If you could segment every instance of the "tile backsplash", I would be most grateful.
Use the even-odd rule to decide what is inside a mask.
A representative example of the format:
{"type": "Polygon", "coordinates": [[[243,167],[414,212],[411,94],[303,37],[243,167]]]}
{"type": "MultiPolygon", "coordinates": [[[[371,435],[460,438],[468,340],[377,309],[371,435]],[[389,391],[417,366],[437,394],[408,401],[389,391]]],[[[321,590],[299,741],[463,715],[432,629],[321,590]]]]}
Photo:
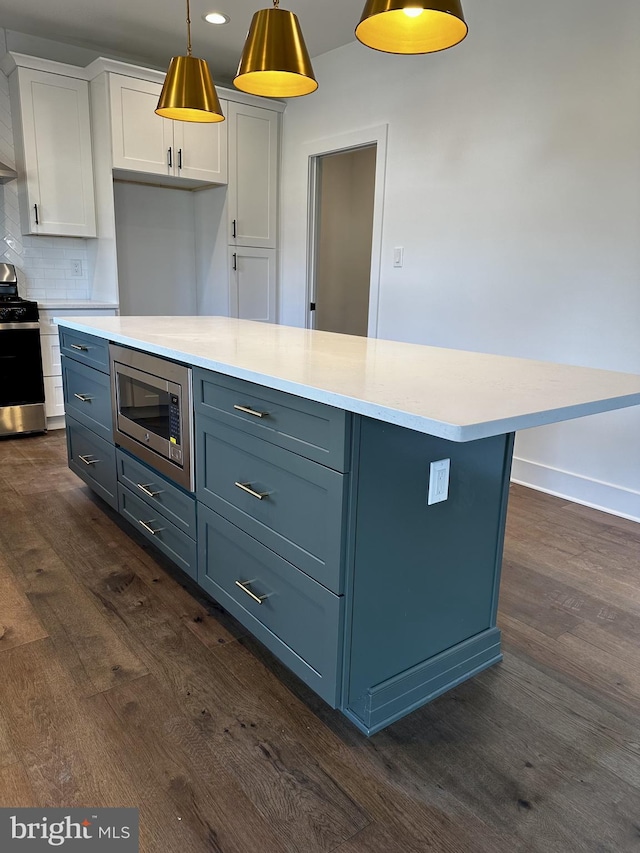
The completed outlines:
{"type": "MultiPolygon", "coordinates": [[[[25,236],[21,234],[16,181],[10,181],[0,186],[0,260],[14,264],[18,272],[20,296],[40,301],[49,299],[64,300],[81,300],[90,298],[88,274],[86,243],[80,238],[25,236]]],[[[8,81],[5,75],[0,72],[0,161],[10,165],[15,164],[8,81]]]]}

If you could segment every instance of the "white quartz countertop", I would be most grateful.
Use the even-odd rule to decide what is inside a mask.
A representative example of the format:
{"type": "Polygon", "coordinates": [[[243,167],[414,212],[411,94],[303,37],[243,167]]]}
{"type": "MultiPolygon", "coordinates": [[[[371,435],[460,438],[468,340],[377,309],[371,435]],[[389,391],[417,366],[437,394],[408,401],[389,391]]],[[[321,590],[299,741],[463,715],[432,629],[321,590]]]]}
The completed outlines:
{"type": "Polygon", "coordinates": [[[394,424],[455,441],[466,441],[640,404],[640,376],[538,361],[359,337],[218,317],[63,317],[60,325],[182,362],[206,368],[394,424]]]}

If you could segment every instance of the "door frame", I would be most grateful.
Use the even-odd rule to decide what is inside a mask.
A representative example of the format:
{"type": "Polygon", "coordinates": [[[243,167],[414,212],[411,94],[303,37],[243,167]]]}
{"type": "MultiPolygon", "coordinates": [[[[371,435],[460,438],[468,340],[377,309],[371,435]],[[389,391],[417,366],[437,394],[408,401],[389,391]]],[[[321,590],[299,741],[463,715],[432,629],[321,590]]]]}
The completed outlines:
{"type": "Polygon", "coordinates": [[[306,298],[306,328],[313,328],[314,313],[310,310],[315,288],[317,213],[316,195],[318,182],[317,178],[319,158],[323,156],[376,145],[376,159],[370,283],[369,292],[368,337],[378,337],[383,218],[387,154],[388,124],[383,124],[312,141],[304,146],[304,155],[308,164],[307,199],[307,229],[306,298]]]}

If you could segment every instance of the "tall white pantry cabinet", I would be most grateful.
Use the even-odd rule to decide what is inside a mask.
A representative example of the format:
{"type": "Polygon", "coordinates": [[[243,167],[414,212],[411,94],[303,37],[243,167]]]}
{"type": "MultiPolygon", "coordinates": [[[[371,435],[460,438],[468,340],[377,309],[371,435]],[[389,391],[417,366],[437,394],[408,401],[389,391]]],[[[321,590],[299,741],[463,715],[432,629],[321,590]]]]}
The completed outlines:
{"type": "Polygon", "coordinates": [[[229,202],[228,207],[230,290],[230,315],[244,319],[276,322],[276,266],[279,115],[270,110],[237,103],[229,103],[227,117],[229,125],[229,202]]]}

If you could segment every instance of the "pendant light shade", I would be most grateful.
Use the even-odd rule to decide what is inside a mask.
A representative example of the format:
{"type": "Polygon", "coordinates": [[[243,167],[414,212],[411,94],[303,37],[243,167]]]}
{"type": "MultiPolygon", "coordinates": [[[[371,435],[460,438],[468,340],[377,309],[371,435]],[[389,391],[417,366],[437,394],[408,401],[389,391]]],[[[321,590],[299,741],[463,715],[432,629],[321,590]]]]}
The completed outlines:
{"type": "Polygon", "coordinates": [[[189,0],[187,0],[187,55],[172,57],[155,113],[163,117],[174,120],[205,123],[222,122],[224,117],[207,62],[191,55],[191,44],[189,0]]]}
{"type": "Polygon", "coordinates": [[[382,0],[367,0],[360,22],[355,31],[356,37],[367,46],[381,51],[398,54],[422,54],[440,51],[456,45],[464,39],[468,32],[468,28],[464,18],[460,0],[382,0]]]}
{"type": "Polygon", "coordinates": [[[260,96],[288,98],[310,94],[318,88],[297,16],[292,12],[280,9],[278,5],[279,0],[274,0],[274,7],[255,12],[242,55],[234,85],[242,91],[260,96]]]}

